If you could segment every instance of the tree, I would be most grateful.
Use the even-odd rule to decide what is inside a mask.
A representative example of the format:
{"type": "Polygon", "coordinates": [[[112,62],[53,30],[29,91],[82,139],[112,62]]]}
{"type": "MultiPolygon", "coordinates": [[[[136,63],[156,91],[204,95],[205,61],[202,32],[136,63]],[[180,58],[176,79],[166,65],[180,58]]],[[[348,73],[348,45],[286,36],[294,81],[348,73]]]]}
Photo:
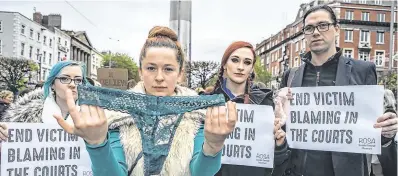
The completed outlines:
{"type": "Polygon", "coordinates": [[[1,82],[6,85],[5,86],[7,90],[8,89],[13,92],[16,93],[20,90],[26,88],[26,84],[31,77],[32,77],[32,73],[37,71],[38,69],[38,65],[31,60],[15,58],[1,57],[0,60],[0,82],[1,82]]]}
{"type": "Polygon", "coordinates": [[[210,79],[219,71],[219,68],[220,64],[215,62],[209,61],[193,61],[191,64],[190,72],[187,72],[191,74],[192,87],[193,86],[205,88],[210,79]]]}
{"type": "Polygon", "coordinates": [[[264,66],[261,65],[260,58],[257,58],[257,61],[254,66],[254,70],[256,75],[255,80],[255,81],[265,83],[263,84],[268,84],[272,79],[272,74],[265,69],[264,66]]]}
{"type": "Polygon", "coordinates": [[[139,80],[138,68],[137,64],[132,60],[134,59],[126,54],[115,53],[117,54],[112,53],[110,54],[105,54],[103,58],[102,63],[103,67],[109,67],[109,62],[111,59],[111,68],[124,68],[128,70],[128,79],[130,80],[132,79],[138,82],[139,80]]]}
{"type": "Polygon", "coordinates": [[[389,74],[386,78],[385,82],[386,88],[392,90],[394,92],[398,91],[397,90],[397,73],[393,73],[389,74]]]}

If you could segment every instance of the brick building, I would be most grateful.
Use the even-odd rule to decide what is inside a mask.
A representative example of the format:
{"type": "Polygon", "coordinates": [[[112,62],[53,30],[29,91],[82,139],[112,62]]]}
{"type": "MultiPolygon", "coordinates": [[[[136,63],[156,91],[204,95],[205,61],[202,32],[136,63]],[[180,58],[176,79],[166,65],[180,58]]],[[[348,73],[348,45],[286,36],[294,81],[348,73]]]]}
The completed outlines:
{"type": "MultiPolygon", "coordinates": [[[[301,4],[294,22],[288,25],[276,34],[256,45],[256,53],[261,57],[261,62],[268,71],[271,72],[275,79],[271,82],[271,86],[275,88],[279,86],[280,77],[286,69],[300,66],[302,62],[299,56],[309,50],[306,44],[302,30],[303,26],[302,22],[304,13],[312,7],[318,5],[327,4],[333,8],[336,14],[338,22],[340,26],[340,34],[336,39],[337,46],[343,49],[343,53],[345,56],[376,63],[378,76],[381,77],[387,73],[390,55],[390,35],[391,5],[393,1],[379,0],[315,0],[307,4],[301,4]]],[[[393,68],[396,72],[398,66],[397,23],[397,8],[395,8],[394,21],[394,41],[393,68]]]]}

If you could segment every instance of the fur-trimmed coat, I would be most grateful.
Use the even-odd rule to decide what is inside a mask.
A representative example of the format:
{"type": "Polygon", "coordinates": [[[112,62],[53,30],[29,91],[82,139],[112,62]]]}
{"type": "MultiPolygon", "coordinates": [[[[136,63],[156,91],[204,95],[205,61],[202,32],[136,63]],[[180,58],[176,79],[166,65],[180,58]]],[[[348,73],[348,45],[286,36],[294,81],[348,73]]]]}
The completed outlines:
{"type": "MultiPolygon", "coordinates": [[[[176,131],[168,156],[165,161],[160,175],[179,176],[190,176],[190,171],[189,167],[193,154],[194,144],[194,140],[200,126],[202,120],[204,120],[205,112],[201,110],[185,113],[176,131]]],[[[134,163],[138,155],[142,150],[142,145],[136,145],[142,143],[140,133],[129,114],[117,113],[112,112],[107,114],[109,127],[110,129],[114,129],[118,128],[120,132],[120,140],[124,149],[128,170],[133,172],[129,175],[139,176],[143,175],[144,171],[143,162],[144,161],[143,157],[136,163],[134,163]],[[135,168],[131,167],[136,164],[135,168]]],[[[196,96],[197,93],[187,88],[178,86],[176,88],[176,96],[196,96]]],[[[145,93],[145,90],[141,81],[132,91],[139,93],[145,93]]]]}

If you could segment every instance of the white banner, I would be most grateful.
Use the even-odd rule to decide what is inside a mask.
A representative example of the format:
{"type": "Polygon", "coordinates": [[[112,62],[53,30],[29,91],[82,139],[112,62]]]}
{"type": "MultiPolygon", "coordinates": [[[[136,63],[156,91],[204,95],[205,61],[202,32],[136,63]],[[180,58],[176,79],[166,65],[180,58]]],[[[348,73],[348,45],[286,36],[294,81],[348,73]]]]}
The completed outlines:
{"type": "Polygon", "coordinates": [[[273,108],[270,106],[244,104],[237,104],[238,119],[234,131],[230,134],[226,140],[222,155],[222,164],[240,165],[267,168],[273,168],[274,154],[274,137],[273,133],[274,121],[274,115],[273,108]]]}
{"type": "Polygon", "coordinates": [[[381,129],[376,129],[372,126],[377,122],[377,118],[383,114],[383,101],[384,91],[383,86],[371,85],[365,86],[349,86],[317,87],[308,87],[292,88],[293,98],[295,99],[290,102],[290,116],[287,121],[287,130],[286,130],[289,147],[300,149],[357,153],[376,154],[381,154],[381,129]]]}
{"type": "Polygon", "coordinates": [[[1,154],[1,176],[12,176],[16,175],[31,176],[57,175],[72,176],[92,176],[91,166],[91,162],[83,140],[77,136],[68,134],[64,130],[53,124],[31,123],[7,123],[9,130],[9,137],[7,141],[2,143],[1,154]]]}

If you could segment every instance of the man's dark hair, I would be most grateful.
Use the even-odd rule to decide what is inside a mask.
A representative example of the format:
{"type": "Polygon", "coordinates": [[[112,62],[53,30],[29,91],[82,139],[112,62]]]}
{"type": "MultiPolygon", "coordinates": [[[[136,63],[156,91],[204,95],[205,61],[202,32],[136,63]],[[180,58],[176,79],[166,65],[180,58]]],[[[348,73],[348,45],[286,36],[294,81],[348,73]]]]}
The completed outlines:
{"type": "Polygon", "coordinates": [[[336,15],[331,7],[327,5],[322,5],[320,6],[316,6],[308,10],[304,15],[303,19],[303,23],[305,26],[305,20],[309,14],[313,13],[320,10],[324,10],[328,12],[330,15],[330,17],[334,26],[335,25],[337,24],[337,19],[336,15]]]}

